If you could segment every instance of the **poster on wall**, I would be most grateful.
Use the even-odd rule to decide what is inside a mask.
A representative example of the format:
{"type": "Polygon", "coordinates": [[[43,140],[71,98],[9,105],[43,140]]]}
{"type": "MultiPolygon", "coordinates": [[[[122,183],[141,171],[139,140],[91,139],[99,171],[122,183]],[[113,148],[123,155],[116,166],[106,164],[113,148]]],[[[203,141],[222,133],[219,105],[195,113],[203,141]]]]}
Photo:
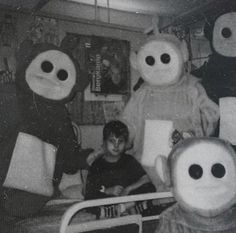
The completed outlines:
{"type": "Polygon", "coordinates": [[[115,117],[122,110],[130,95],[129,55],[129,42],[127,41],[102,37],[86,35],[81,35],[73,33],[67,33],[61,42],[61,46],[73,55],[73,56],[78,63],[80,68],[80,76],[90,79],[90,83],[83,93],[78,93],[73,100],[67,106],[73,120],[80,125],[90,125],[88,124],[97,125],[104,124],[107,120],[115,117]],[[90,96],[90,98],[85,98],[86,96],[90,96]]]}
{"type": "Polygon", "coordinates": [[[74,57],[78,62],[82,71],[83,75],[87,75],[87,76],[91,81],[90,85],[90,89],[91,93],[101,94],[103,95],[112,94],[116,94],[125,95],[129,93],[130,87],[129,60],[130,46],[128,41],[98,36],[80,35],[72,33],[67,33],[66,37],[62,41],[63,47],[73,54],[74,57]]]}
{"type": "Polygon", "coordinates": [[[91,37],[90,45],[87,50],[88,56],[88,69],[91,80],[91,92],[95,93],[106,94],[127,94],[129,91],[129,42],[124,40],[120,40],[114,39],[95,36],[91,37]]]}

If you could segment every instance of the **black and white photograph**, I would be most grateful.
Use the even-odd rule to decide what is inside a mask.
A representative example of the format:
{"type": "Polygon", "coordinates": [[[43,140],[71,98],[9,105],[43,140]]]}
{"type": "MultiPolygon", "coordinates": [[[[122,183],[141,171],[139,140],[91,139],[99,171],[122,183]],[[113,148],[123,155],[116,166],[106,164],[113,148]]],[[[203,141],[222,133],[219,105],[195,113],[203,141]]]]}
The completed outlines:
{"type": "Polygon", "coordinates": [[[236,233],[236,0],[0,0],[0,233],[236,233]]]}

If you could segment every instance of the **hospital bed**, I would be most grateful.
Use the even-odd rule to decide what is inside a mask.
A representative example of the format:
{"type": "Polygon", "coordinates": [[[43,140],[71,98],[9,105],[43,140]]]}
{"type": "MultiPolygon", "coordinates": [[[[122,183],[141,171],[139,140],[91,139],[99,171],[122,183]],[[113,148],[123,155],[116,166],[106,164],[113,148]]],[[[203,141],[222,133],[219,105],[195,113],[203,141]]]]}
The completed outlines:
{"type": "Polygon", "coordinates": [[[15,219],[14,221],[10,221],[1,226],[1,229],[5,229],[4,233],[76,233],[80,232],[97,233],[114,233],[118,232],[141,233],[141,232],[148,233],[154,232],[158,224],[158,220],[160,212],[175,202],[170,192],[162,192],[160,193],[154,193],[134,195],[127,196],[94,200],[82,201],[63,199],[54,200],[50,201],[40,213],[29,218],[23,219],[15,219]],[[128,215],[111,217],[99,219],[93,214],[86,210],[92,207],[101,207],[115,205],[119,206],[128,203],[137,202],[153,200],[157,207],[158,211],[149,216],[143,216],[140,214],[128,215]]]}

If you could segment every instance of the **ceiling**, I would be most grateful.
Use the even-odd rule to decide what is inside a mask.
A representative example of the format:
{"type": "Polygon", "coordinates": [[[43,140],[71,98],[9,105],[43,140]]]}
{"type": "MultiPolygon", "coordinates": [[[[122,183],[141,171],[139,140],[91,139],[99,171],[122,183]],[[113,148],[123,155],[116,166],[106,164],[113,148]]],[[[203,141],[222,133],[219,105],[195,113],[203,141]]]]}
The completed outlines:
{"type": "MultiPolygon", "coordinates": [[[[223,9],[225,4],[232,4],[236,2],[236,0],[0,0],[0,8],[6,7],[15,10],[20,10],[27,11],[33,13],[39,13],[47,11],[50,7],[51,12],[55,12],[55,9],[61,9],[60,13],[64,14],[67,10],[68,15],[73,17],[77,17],[86,18],[88,14],[86,10],[87,8],[90,9],[90,15],[91,13],[91,8],[94,8],[102,10],[110,10],[119,12],[129,14],[128,17],[132,16],[141,16],[145,15],[150,17],[156,14],[160,16],[171,16],[174,20],[170,23],[173,24],[188,23],[192,21],[197,21],[201,18],[203,18],[207,15],[214,13],[223,9]]],[[[123,14],[118,14],[118,18],[122,18],[123,14]]],[[[124,25],[127,21],[125,18],[123,21],[124,25]]],[[[133,17],[135,22],[137,18],[133,17]]]]}
{"type": "MultiPolygon", "coordinates": [[[[90,5],[107,8],[123,11],[129,12],[133,12],[143,14],[152,14],[157,13],[160,15],[176,15],[181,14],[190,10],[200,5],[205,4],[213,1],[211,0],[57,0],[59,3],[63,1],[67,2],[69,4],[76,2],[80,4],[90,5]]],[[[0,4],[17,9],[32,10],[39,10],[43,8],[51,0],[0,0],[0,4]]]]}
{"type": "Polygon", "coordinates": [[[49,2],[49,0],[0,0],[0,3],[3,8],[5,6],[16,10],[24,10],[35,11],[39,10],[49,2]]]}
{"type": "Polygon", "coordinates": [[[105,7],[105,8],[109,7],[110,9],[114,9],[122,11],[139,13],[144,14],[153,14],[157,13],[163,15],[174,15],[181,13],[190,9],[197,6],[197,5],[205,3],[212,1],[213,0],[66,0],[64,1],[70,2],[74,2],[91,5],[96,5],[100,7],[105,7]]]}

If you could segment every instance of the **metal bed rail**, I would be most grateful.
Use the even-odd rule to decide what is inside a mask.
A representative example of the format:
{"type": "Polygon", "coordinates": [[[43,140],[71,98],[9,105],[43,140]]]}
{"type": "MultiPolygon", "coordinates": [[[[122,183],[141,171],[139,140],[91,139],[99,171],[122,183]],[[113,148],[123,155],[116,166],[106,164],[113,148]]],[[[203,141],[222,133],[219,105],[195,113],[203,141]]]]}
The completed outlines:
{"type": "MultiPolygon", "coordinates": [[[[161,203],[159,204],[170,202],[174,200],[172,192],[159,192],[157,193],[153,193],[133,195],[127,196],[107,198],[93,200],[89,200],[77,203],[68,208],[62,217],[61,222],[60,229],[60,233],[83,232],[91,230],[93,226],[97,227],[99,226],[110,226],[118,223],[116,220],[120,220],[127,222],[123,220],[128,216],[111,219],[99,220],[91,221],[83,223],[70,224],[72,217],[78,212],[83,209],[91,207],[95,207],[108,205],[121,204],[131,202],[150,200],[155,199],[155,203],[161,203]],[[89,227],[90,224],[92,227],[89,227]]],[[[159,215],[149,216],[143,217],[139,215],[142,222],[145,221],[157,219],[159,218],[159,215]]],[[[127,220],[131,222],[138,218],[136,214],[133,218],[127,218],[127,220]]]]}

